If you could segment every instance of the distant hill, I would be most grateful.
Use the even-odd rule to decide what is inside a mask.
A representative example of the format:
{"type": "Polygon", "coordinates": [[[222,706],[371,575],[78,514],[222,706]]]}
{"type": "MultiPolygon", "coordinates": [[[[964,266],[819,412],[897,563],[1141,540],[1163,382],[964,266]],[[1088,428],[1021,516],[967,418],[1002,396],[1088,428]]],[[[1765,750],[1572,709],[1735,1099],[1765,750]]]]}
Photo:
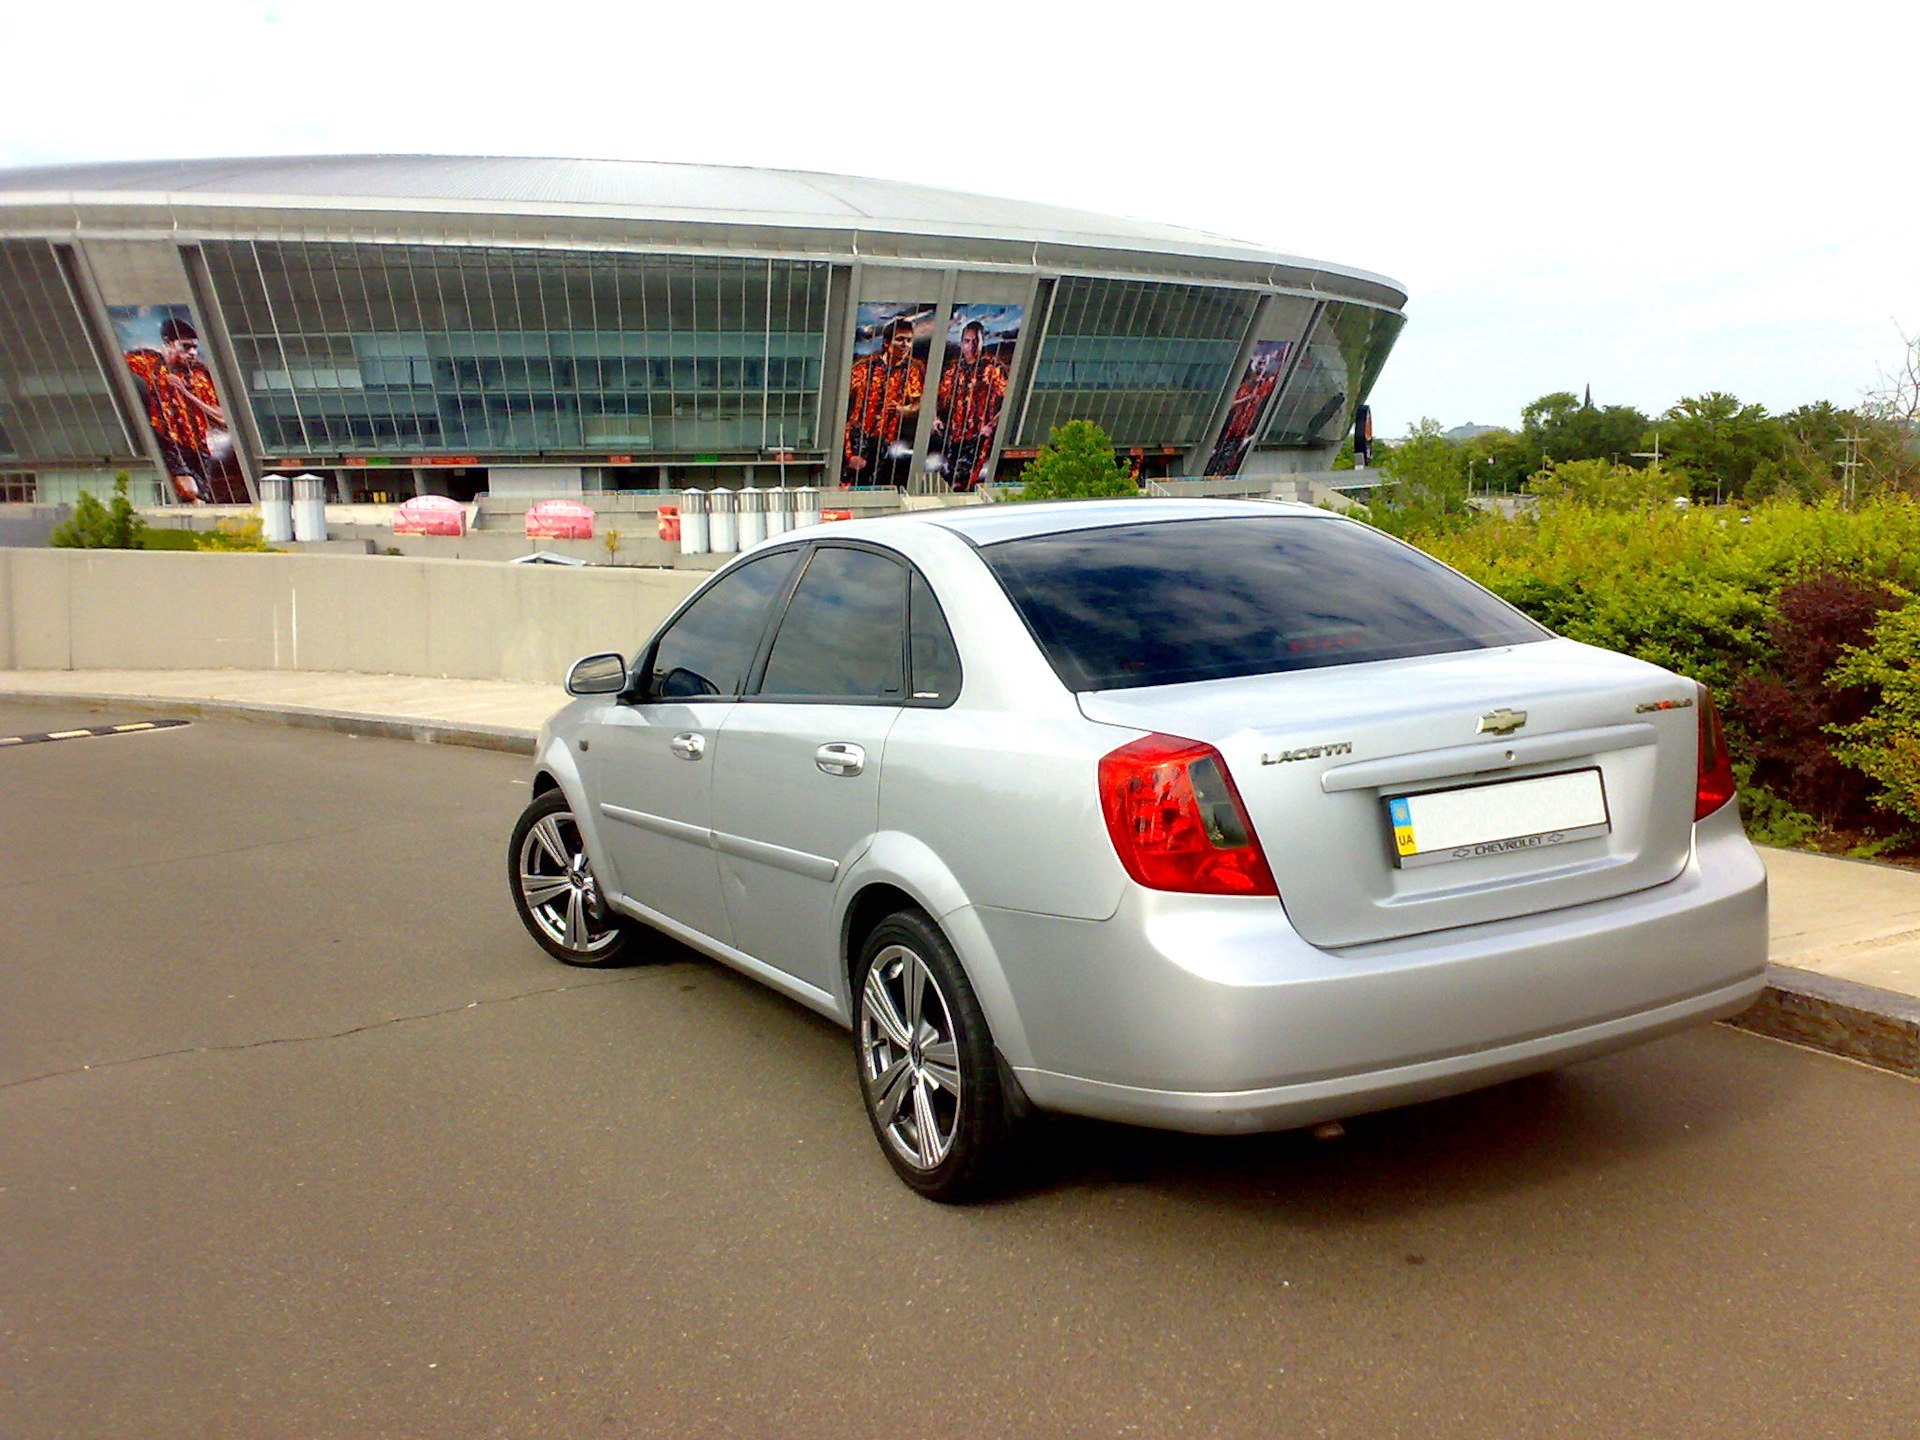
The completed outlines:
{"type": "Polygon", "coordinates": [[[1466,441],[1503,427],[1466,423],[1445,431],[1443,438],[1452,441],[1466,441]]]}

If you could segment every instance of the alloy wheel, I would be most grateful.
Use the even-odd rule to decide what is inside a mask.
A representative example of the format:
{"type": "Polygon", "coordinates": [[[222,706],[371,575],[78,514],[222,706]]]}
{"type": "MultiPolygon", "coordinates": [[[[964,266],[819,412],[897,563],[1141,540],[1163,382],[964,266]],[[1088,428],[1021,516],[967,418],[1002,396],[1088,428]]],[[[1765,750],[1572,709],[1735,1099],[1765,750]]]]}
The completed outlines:
{"type": "Polygon", "coordinates": [[[895,944],[880,950],[868,968],[859,1004],[859,1037],[862,1073],[876,1125],[901,1160],[918,1170],[931,1171],[940,1165],[952,1151],[961,1116],[963,1094],[957,1033],[947,998],[926,962],[910,948],[895,944]]]}
{"type": "Polygon", "coordinates": [[[576,822],[566,811],[554,811],[529,826],[519,846],[517,871],[521,897],[528,917],[556,945],[579,956],[592,956],[608,949],[620,939],[621,929],[602,909],[596,885],[576,822]]]}

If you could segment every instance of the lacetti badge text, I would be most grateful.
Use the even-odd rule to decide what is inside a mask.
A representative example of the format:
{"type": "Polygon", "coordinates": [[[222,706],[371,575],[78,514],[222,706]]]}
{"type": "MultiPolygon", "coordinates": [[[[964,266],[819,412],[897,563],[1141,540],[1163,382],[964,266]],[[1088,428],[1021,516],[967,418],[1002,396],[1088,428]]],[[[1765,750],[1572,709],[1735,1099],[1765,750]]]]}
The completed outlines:
{"type": "Polygon", "coordinates": [[[1350,754],[1353,748],[1352,742],[1336,742],[1271,753],[1262,753],[1261,765],[1272,765],[1317,758],[1350,754]]]}

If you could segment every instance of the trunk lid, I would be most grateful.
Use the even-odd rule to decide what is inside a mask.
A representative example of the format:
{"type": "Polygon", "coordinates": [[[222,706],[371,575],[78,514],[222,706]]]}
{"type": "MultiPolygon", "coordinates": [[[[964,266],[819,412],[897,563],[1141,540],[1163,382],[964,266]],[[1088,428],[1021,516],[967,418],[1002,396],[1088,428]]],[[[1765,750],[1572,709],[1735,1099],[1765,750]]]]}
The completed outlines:
{"type": "Polygon", "coordinates": [[[1663,883],[1677,876],[1690,856],[1698,743],[1694,685],[1651,664],[1563,639],[1532,644],[1160,687],[1083,693],[1080,707],[1091,720],[1204,741],[1220,751],[1250,815],[1292,925],[1312,944],[1341,947],[1583,904],[1663,883]]]}

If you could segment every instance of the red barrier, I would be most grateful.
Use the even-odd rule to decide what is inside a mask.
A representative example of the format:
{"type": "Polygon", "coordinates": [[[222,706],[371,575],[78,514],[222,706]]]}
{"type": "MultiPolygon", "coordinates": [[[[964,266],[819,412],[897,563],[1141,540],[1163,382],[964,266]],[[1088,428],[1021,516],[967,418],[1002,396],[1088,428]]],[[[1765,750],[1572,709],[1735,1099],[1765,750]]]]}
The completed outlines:
{"type": "Polygon", "coordinates": [[[428,495],[413,497],[402,503],[394,513],[392,528],[395,534],[459,536],[466,534],[466,508],[457,502],[445,496],[428,495]]]}
{"type": "Polygon", "coordinates": [[[579,501],[567,499],[542,500],[530,506],[525,517],[525,533],[528,538],[581,540],[593,538],[595,531],[595,513],[592,508],[579,501]]]}

